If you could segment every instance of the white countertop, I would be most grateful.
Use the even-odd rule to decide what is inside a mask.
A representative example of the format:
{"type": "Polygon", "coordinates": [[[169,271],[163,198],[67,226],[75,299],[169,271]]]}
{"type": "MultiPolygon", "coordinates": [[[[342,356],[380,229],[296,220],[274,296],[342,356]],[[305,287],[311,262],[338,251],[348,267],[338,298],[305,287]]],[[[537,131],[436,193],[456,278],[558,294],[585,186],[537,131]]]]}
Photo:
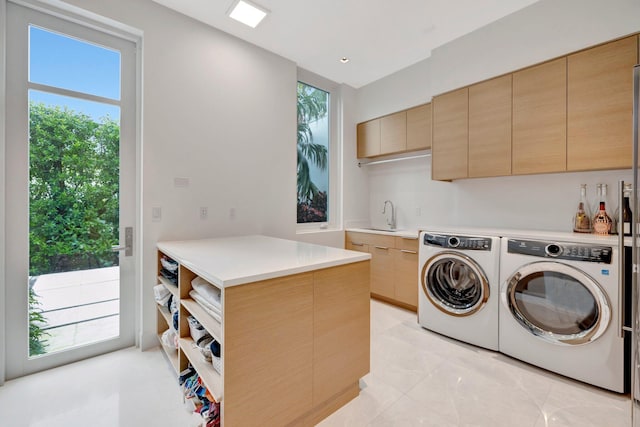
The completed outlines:
{"type": "Polygon", "coordinates": [[[158,242],[157,246],[161,251],[206,280],[221,288],[264,280],[367,260],[371,258],[371,254],[258,235],[248,236],[166,242],[158,242]]]}
{"type": "MultiPolygon", "coordinates": [[[[537,230],[508,229],[477,227],[453,226],[448,225],[444,226],[430,225],[432,226],[421,226],[414,230],[387,230],[367,228],[347,228],[345,231],[378,234],[411,238],[417,238],[422,230],[437,233],[446,233],[458,235],[469,235],[493,237],[494,236],[499,237],[548,240],[563,242],[593,244],[618,245],[618,235],[613,235],[603,236],[594,234],[584,233],[537,230]]],[[[625,246],[631,246],[631,237],[625,237],[625,246]]]]}
{"type": "Polygon", "coordinates": [[[356,232],[376,234],[395,236],[406,238],[410,238],[414,239],[418,238],[419,234],[418,230],[403,229],[397,230],[387,230],[371,228],[347,228],[346,231],[351,232],[356,232]]]}
{"type": "MultiPolygon", "coordinates": [[[[453,226],[425,226],[420,228],[421,231],[425,231],[458,234],[464,234],[484,236],[492,236],[513,238],[551,240],[553,241],[591,244],[618,245],[618,235],[608,235],[604,236],[600,235],[584,233],[536,230],[510,229],[488,228],[453,226]]],[[[625,246],[631,246],[632,237],[625,237],[625,246]]]]}

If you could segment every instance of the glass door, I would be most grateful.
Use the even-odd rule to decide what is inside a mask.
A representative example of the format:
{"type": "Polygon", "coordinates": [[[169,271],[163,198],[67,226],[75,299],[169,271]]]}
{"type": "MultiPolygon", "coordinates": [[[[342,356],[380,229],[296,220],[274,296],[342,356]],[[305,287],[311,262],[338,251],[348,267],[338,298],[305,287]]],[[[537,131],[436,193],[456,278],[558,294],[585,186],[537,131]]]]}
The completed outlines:
{"type": "Polygon", "coordinates": [[[134,263],[133,232],[135,209],[135,43],[10,3],[8,7],[7,87],[7,249],[7,316],[11,327],[7,331],[7,377],[12,378],[134,344],[134,263]]]}

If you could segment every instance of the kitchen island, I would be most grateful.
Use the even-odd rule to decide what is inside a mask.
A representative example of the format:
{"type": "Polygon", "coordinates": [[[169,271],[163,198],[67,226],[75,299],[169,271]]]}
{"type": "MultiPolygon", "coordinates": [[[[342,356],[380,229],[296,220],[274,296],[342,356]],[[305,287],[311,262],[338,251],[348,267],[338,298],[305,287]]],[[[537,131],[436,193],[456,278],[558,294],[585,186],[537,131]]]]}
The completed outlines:
{"type": "MultiPolygon", "coordinates": [[[[192,365],[215,400],[220,403],[223,426],[267,425],[271,426],[314,425],[359,394],[359,379],[368,373],[370,355],[369,254],[262,236],[237,237],[158,243],[158,271],[162,270],[162,261],[169,259],[178,263],[177,287],[159,273],[158,281],[172,291],[179,301],[178,322],[179,347],[176,354],[164,347],[177,373],[192,365]],[[212,364],[203,362],[189,332],[187,316],[194,316],[221,345],[220,368],[213,369],[212,364]],[[221,315],[216,319],[194,302],[192,282],[198,276],[220,293],[221,315]]],[[[171,326],[171,318],[163,307],[158,306],[158,336],[171,326]]]]}

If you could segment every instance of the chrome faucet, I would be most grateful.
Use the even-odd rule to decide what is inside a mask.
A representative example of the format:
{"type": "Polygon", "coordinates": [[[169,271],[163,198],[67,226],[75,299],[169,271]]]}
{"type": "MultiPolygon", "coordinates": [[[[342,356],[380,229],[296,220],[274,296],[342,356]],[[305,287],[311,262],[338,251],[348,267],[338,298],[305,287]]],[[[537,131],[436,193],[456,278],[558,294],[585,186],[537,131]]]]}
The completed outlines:
{"type": "Polygon", "coordinates": [[[390,229],[394,229],[396,228],[396,224],[395,209],[393,204],[390,200],[386,200],[384,203],[382,214],[385,214],[386,212],[387,203],[390,204],[391,208],[391,218],[389,219],[385,217],[390,228],[390,229]]]}

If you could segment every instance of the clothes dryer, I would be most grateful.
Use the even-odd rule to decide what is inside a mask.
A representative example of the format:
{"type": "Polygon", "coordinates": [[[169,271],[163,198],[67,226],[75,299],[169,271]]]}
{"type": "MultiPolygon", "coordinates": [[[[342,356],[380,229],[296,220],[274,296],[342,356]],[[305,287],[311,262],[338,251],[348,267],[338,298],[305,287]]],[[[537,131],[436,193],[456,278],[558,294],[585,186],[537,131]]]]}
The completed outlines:
{"type": "Polygon", "coordinates": [[[501,298],[499,340],[501,352],[545,369],[597,386],[617,392],[625,392],[625,336],[622,305],[620,301],[623,287],[619,282],[617,267],[619,253],[617,247],[598,240],[575,242],[502,237],[500,265],[501,298]]]}
{"type": "Polygon", "coordinates": [[[492,350],[498,350],[499,264],[500,237],[465,234],[461,235],[450,233],[423,231],[420,235],[419,257],[420,275],[418,310],[418,320],[420,325],[425,328],[452,338],[492,350]]]}

